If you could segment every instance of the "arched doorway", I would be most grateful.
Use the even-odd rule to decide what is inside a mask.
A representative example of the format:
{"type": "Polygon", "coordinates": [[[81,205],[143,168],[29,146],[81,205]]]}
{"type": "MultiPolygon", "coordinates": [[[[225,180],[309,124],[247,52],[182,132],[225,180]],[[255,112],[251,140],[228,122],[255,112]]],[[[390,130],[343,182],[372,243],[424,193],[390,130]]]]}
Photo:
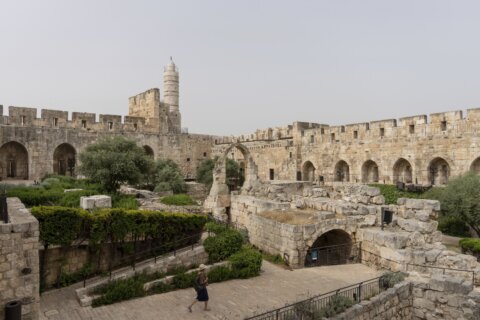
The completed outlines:
{"type": "Polygon", "coordinates": [[[143,148],[146,154],[152,158],[154,158],[154,153],[153,149],[149,146],[148,145],[144,145],[143,148]]]}
{"type": "Polygon", "coordinates": [[[309,249],[305,258],[305,266],[308,267],[313,266],[332,265],[345,264],[351,260],[352,252],[352,240],[350,236],[346,231],[339,229],[335,229],[324,233],[319,237],[315,241],[309,249]]]}
{"type": "Polygon", "coordinates": [[[28,179],[28,153],[25,147],[21,144],[12,140],[11,142],[5,143],[0,149],[0,175],[2,179],[10,178],[11,179],[28,179]]]}
{"type": "Polygon", "coordinates": [[[379,181],[379,173],[378,166],[375,161],[369,160],[362,165],[362,182],[367,183],[375,183],[379,181]]]}
{"type": "Polygon", "coordinates": [[[403,158],[399,158],[394,165],[393,170],[393,182],[395,183],[400,182],[407,183],[411,183],[413,182],[412,175],[412,167],[410,163],[405,159],[403,158]]]}
{"type": "Polygon", "coordinates": [[[431,161],[428,167],[428,172],[429,182],[433,185],[444,185],[448,183],[448,181],[450,174],[450,167],[445,159],[441,158],[442,157],[437,157],[431,161]]]}
{"type": "Polygon", "coordinates": [[[302,171],[302,176],[304,181],[308,181],[313,182],[315,178],[315,170],[316,170],[314,166],[311,161],[307,161],[303,164],[302,171]]]}
{"type": "Polygon", "coordinates": [[[479,157],[473,161],[470,167],[470,170],[476,173],[476,174],[480,174],[480,157],[479,157]]]}
{"type": "Polygon", "coordinates": [[[349,169],[349,165],[343,160],[339,160],[335,166],[334,177],[334,181],[341,182],[348,182],[350,179],[349,169]]]}
{"type": "Polygon", "coordinates": [[[76,152],[75,148],[71,145],[67,143],[63,143],[58,146],[55,150],[53,156],[53,171],[55,174],[62,175],[75,176],[76,156],[76,152]]]}

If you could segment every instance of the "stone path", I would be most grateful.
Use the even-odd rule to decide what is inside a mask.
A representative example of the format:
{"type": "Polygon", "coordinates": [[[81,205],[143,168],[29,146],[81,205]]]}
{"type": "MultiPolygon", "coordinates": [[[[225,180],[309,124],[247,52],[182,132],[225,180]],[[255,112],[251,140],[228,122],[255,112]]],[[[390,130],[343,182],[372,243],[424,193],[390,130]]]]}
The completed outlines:
{"type": "Polygon", "coordinates": [[[261,276],[244,280],[234,280],[213,284],[208,287],[210,298],[209,304],[211,311],[202,311],[203,306],[198,303],[194,306],[194,313],[189,313],[186,306],[194,299],[195,293],[193,289],[187,289],[136,299],[98,308],[80,307],[75,297],[74,288],[70,287],[45,293],[41,298],[41,320],[80,320],[87,319],[118,320],[150,320],[217,319],[243,319],[247,316],[277,308],[309,296],[327,292],[379,276],[379,272],[360,264],[356,264],[310,268],[290,271],[264,261],[261,276]]]}

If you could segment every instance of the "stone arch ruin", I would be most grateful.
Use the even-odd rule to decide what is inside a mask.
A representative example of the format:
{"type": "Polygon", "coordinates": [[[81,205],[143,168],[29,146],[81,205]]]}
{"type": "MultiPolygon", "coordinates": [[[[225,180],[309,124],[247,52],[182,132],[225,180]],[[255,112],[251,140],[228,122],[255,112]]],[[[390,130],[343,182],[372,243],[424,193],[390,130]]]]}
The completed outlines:
{"type": "Polygon", "coordinates": [[[403,158],[399,158],[395,163],[393,167],[393,182],[395,183],[399,182],[408,183],[412,183],[413,181],[412,167],[410,163],[410,162],[403,158]]]}
{"type": "Polygon", "coordinates": [[[53,156],[53,170],[54,174],[63,175],[75,176],[76,156],[76,152],[75,148],[71,145],[67,143],[63,143],[56,147],[53,156]]]}
{"type": "Polygon", "coordinates": [[[475,159],[472,163],[470,167],[470,171],[472,171],[476,173],[476,174],[480,174],[480,157],[479,157],[475,159]]]}
{"type": "Polygon", "coordinates": [[[311,161],[307,161],[303,164],[302,169],[302,176],[304,181],[308,181],[313,182],[315,179],[315,173],[316,169],[312,162],[311,161]]]}
{"type": "Polygon", "coordinates": [[[372,160],[367,160],[362,166],[361,173],[362,171],[362,181],[363,183],[367,183],[378,182],[379,180],[379,171],[377,163],[372,160]]]}
{"type": "Polygon", "coordinates": [[[152,158],[154,158],[154,153],[153,149],[149,146],[148,145],[144,145],[143,148],[146,154],[147,155],[151,157],[152,158]]]}
{"type": "Polygon", "coordinates": [[[429,164],[428,169],[428,177],[431,185],[444,185],[448,182],[450,174],[450,167],[447,161],[441,157],[437,157],[432,160],[429,164]]]}
{"type": "Polygon", "coordinates": [[[334,171],[334,181],[339,182],[349,182],[350,180],[350,171],[349,166],[346,161],[342,160],[341,160],[336,163],[334,171]]]}
{"type": "Polygon", "coordinates": [[[26,148],[21,144],[15,141],[11,141],[2,145],[0,149],[0,177],[3,179],[28,179],[28,152],[26,148]]]}
{"type": "Polygon", "coordinates": [[[305,257],[305,266],[315,266],[328,265],[343,264],[347,263],[351,253],[353,241],[349,233],[341,229],[331,229],[331,230],[324,232],[319,236],[315,240],[309,248],[305,257]]]}

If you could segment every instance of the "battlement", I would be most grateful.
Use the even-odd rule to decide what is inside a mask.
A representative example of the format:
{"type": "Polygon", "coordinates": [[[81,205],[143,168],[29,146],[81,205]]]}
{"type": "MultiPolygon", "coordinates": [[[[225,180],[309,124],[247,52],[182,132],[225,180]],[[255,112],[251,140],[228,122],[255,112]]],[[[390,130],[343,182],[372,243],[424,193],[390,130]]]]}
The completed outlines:
{"type": "MultiPolygon", "coordinates": [[[[99,114],[97,119],[97,114],[93,113],[75,112],[71,112],[71,119],[69,119],[69,112],[65,111],[49,109],[40,109],[40,118],[37,117],[37,109],[24,107],[8,106],[8,115],[1,116],[0,124],[3,125],[25,127],[59,128],[76,129],[90,131],[107,131],[120,132],[127,131],[134,132],[136,131],[150,133],[159,133],[159,121],[156,119],[149,119],[144,117],[134,116],[127,116],[104,114],[99,114]]],[[[3,106],[0,104],[0,111],[3,111],[3,106]]]]}

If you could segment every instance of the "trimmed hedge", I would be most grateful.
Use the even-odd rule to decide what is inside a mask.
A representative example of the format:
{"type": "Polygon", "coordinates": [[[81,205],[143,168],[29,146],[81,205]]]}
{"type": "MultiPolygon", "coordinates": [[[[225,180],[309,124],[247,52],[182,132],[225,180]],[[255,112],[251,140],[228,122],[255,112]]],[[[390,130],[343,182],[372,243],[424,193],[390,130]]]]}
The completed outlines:
{"type": "Polygon", "coordinates": [[[235,253],[239,251],[242,247],[244,240],[242,236],[238,231],[234,230],[226,230],[221,233],[217,234],[214,236],[209,236],[203,243],[205,250],[208,254],[209,258],[209,263],[213,263],[225,260],[235,253]]]}
{"type": "Polygon", "coordinates": [[[475,254],[480,254],[480,239],[476,238],[464,238],[459,241],[459,243],[461,247],[463,252],[475,254]]]}
{"type": "Polygon", "coordinates": [[[229,259],[231,266],[232,271],[234,278],[241,278],[243,279],[258,276],[260,273],[262,262],[262,254],[258,251],[252,248],[247,246],[243,246],[241,250],[232,255],[229,259]]]}

